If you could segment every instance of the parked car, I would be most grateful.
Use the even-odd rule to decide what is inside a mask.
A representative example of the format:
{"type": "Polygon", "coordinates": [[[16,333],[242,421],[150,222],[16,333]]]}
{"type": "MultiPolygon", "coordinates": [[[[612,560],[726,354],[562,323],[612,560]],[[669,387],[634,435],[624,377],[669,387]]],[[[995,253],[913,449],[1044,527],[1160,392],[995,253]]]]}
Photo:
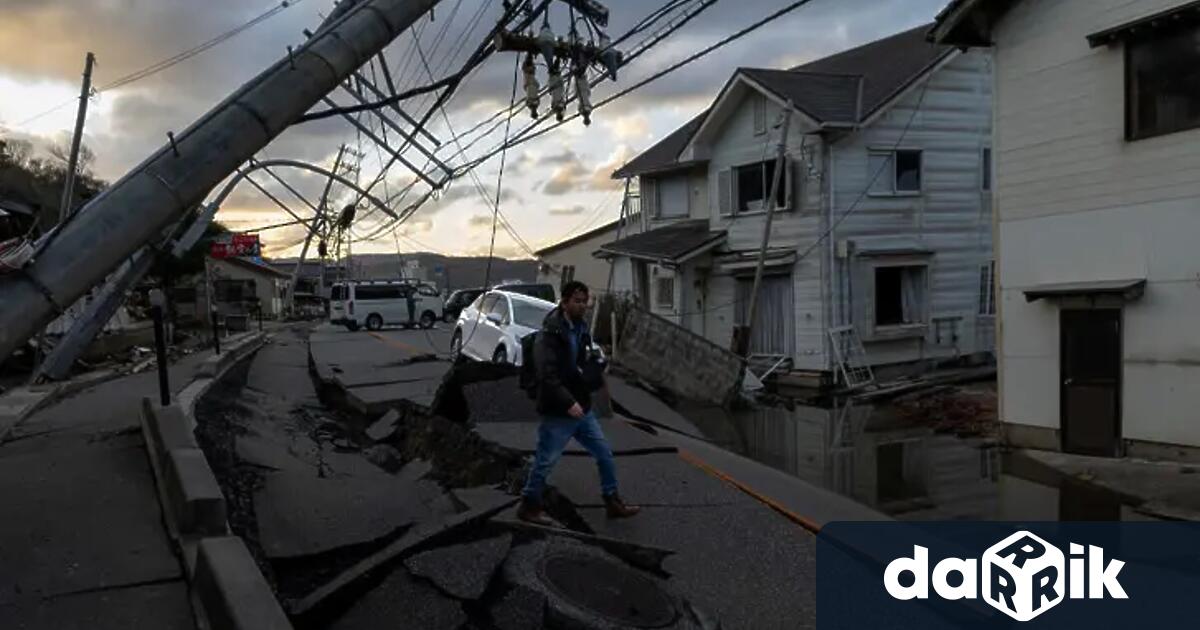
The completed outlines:
{"type": "Polygon", "coordinates": [[[443,306],[442,313],[443,321],[449,323],[457,320],[462,310],[472,303],[482,294],[487,291],[483,288],[477,288],[473,289],[462,289],[454,291],[446,300],[443,306]]]}
{"type": "Polygon", "coordinates": [[[330,322],[337,325],[343,325],[353,332],[363,326],[369,330],[381,330],[385,325],[418,326],[431,329],[438,319],[439,297],[436,287],[428,284],[405,281],[363,281],[336,284],[331,288],[330,309],[330,322]],[[410,295],[415,305],[410,317],[408,305],[410,295]]]}
{"type": "Polygon", "coordinates": [[[553,285],[545,283],[505,283],[494,287],[497,290],[521,294],[547,301],[552,302],[557,302],[557,292],[553,285]]]}
{"type": "Polygon", "coordinates": [[[500,289],[484,293],[460,312],[451,341],[451,349],[455,356],[464,355],[475,360],[522,365],[520,339],[526,335],[539,330],[545,317],[555,306],[554,302],[500,289]]]}

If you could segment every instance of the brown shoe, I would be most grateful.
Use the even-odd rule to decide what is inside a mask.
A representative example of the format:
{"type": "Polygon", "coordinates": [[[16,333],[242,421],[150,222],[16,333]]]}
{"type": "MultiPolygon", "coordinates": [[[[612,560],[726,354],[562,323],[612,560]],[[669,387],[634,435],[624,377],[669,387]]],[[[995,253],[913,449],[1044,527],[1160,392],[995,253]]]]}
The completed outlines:
{"type": "Polygon", "coordinates": [[[609,518],[628,518],[636,515],[641,511],[641,507],[626,505],[618,494],[603,497],[606,508],[606,513],[609,518]]]}
{"type": "Polygon", "coordinates": [[[540,526],[551,527],[555,526],[555,522],[546,514],[540,505],[529,499],[523,498],[517,512],[517,516],[519,520],[540,526]]]}

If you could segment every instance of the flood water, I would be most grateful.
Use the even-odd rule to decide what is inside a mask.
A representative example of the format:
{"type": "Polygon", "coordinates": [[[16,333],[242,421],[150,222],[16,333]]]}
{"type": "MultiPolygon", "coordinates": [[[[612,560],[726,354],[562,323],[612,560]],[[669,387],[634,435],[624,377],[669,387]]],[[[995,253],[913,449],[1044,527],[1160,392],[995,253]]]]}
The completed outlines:
{"type": "Polygon", "coordinates": [[[982,438],[961,438],[901,419],[892,406],[839,402],[828,408],[811,406],[767,407],[734,411],[683,403],[679,411],[695,423],[710,439],[725,448],[904,520],[1024,520],[1028,521],[1155,520],[1137,513],[1120,495],[1064,475],[1016,452],[1009,452],[982,438]]]}

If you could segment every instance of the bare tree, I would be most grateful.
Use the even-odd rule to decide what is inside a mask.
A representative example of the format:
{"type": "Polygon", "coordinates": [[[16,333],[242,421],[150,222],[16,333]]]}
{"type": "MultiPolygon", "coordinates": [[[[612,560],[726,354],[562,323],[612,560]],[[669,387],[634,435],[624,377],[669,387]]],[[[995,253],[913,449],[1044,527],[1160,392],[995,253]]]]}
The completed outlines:
{"type": "MultiPolygon", "coordinates": [[[[63,133],[47,149],[49,155],[57,161],[65,169],[69,164],[71,149],[71,138],[69,134],[63,133]]],[[[96,155],[92,149],[81,142],[78,159],[78,173],[86,175],[90,174],[92,165],[96,159],[96,155]]]]}
{"type": "Polygon", "coordinates": [[[33,152],[33,146],[31,142],[26,140],[10,139],[0,139],[0,163],[10,164],[22,168],[28,168],[33,152]]]}

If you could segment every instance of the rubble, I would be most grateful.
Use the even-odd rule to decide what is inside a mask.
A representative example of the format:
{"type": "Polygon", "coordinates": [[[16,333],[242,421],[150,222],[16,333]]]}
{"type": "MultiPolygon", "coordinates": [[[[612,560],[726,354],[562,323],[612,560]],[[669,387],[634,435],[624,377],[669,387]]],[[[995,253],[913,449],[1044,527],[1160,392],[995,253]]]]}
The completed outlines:
{"type": "Polygon", "coordinates": [[[391,409],[373,423],[365,430],[368,437],[377,442],[384,441],[394,432],[401,417],[399,410],[395,409],[391,409]]]}
{"type": "Polygon", "coordinates": [[[894,403],[897,416],[908,423],[930,427],[941,433],[951,433],[959,437],[996,437],[1000,428],[997,412],[997,399],[994,387],[942,387],[896,399],[894,403]]]}

